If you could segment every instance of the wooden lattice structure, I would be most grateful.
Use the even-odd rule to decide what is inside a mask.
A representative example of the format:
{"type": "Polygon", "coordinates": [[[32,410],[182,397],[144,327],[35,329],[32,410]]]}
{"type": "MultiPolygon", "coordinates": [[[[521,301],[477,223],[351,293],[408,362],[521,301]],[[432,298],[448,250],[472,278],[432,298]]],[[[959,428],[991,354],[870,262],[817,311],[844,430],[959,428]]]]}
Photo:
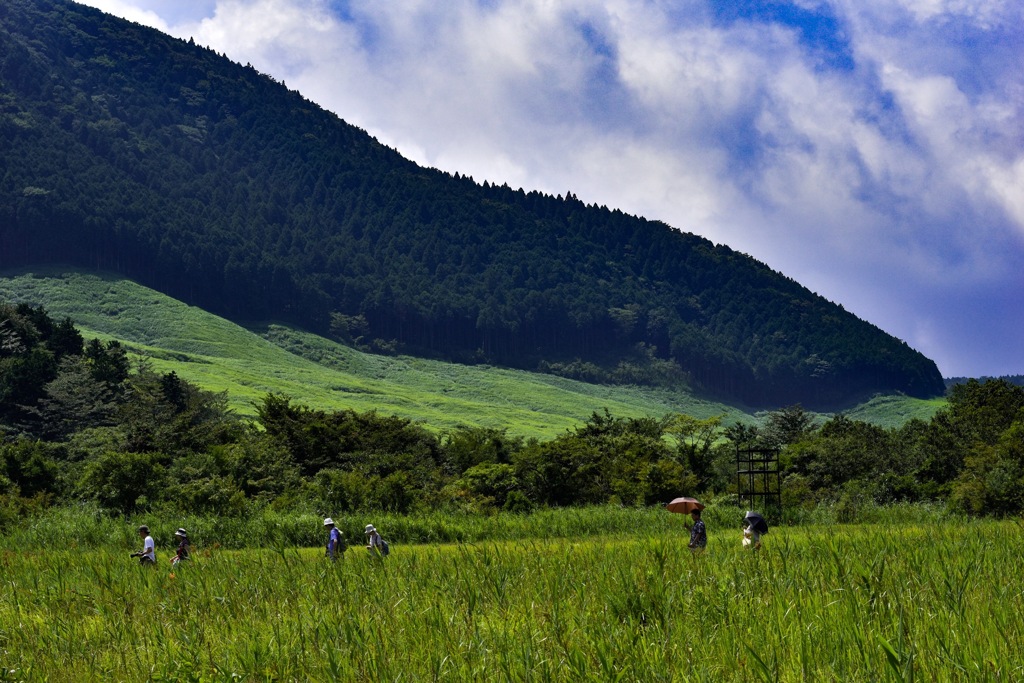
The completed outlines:
{"type": "Polygon", "coordinates": [[[779,463],[779,449],[762,447],[736,447],[736,481],[739,506],[755,510],[775,507],[781,510],[781,475],[779,463]]]}

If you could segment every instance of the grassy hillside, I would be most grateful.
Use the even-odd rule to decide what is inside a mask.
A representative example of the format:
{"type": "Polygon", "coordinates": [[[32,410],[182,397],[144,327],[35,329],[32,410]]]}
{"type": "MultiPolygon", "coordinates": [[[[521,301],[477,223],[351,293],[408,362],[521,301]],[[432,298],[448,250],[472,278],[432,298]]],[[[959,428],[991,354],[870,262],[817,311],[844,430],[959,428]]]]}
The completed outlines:
{"type": "MultiPolygon", "coordinates": [[[[0,300],[44,305],[55,318],[71,317],[87,338],[118,339],[162,371],[171,371],[210,390],[227,392],[233,409],[244,416],[254,414],[254,402],[269,392],[284,393],[300,403],[323,409],[375,410],[424,422],[431,428],[442,429],[459,425],[499,427],[527,437],[549,438],[606,408],[617,416],[657,416],[680,411],[700,418],[724,414],[726,423],[757,421],[755,416],[740,408],[705,400],[683,391],[593,385],[542,374],[484,366],[468,366],[409,357],[388,357],[364,353],[292,327],[269,322],[245,328],[117,276],[48,267],[0,273],[0,300]]],[[[848,412],[850,417],[889,427],[914,418],[928,419],[944,403],[899,396],[878,397],[848,412]]]]}
{"type": "Polygon", "coordinates": [[[930,420],[935,413],[946,405],[946,400],[942,398],[930,399],[921,399],[898,395],[880,396],[875,397],[851,410],[846,411],[846,415],[852,419],[867,422],[887,428],[897,427],[913,419],[930,420]]]}
{"type": "Polygon", "coordinates": [[[112,275],[48,268],[3,273],[0,279],[0,300],[44,305],[54,318],[70,317],[85,336],[120,340],[136,353],[148,357],[158,370],[171,371],[212,391],[227,391],[232,408],[241,414],[254,414],[254,403],[268,392],[283,393],[304,404],[325,409],[373,410],[419,420],[438,430],[462,424],[508,428],[513,434],[547,439],[606,407],[616,416],[640,416],[682,412],[701,417],[725,414],[727,422],[753,420],[752,416],[738,409],[682,393],[630,387],[596,386],[547,375],[483,366],[466,366],[409,357],[387,357],[363,353],[295,328],[271,323],[245,328],[127,280],[112,275]]]}

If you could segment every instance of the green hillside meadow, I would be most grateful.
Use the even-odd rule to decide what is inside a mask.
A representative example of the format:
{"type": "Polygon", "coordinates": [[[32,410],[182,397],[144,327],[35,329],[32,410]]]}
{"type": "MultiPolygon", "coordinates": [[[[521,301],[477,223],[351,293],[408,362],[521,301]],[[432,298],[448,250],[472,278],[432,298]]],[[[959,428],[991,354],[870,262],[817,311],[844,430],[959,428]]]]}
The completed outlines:
{"type": "MultiPolygon", "coordinates": [[[[614,416],[658,416],[680,412],[703,418],[725,414],[726,423],[756,419],[745,411],[678,392],[634,387],[597,386],[549,375],[485,366],[467,366],[409,357],[388,357],[364,353],[285,325],[265,324],[243,327],[116,276],[48,268],[3,273],[0,283],[0,300],[44,306],[55,319],[70,317],[86,338],[118,339],[136,353],[148,357],[158,371],[171,371],[212,391],[227,391],[231,407],[242,416],[255,414],[254,403],[270,391],[284,394],[305,405],[329,410],[348,409],[392,414],[422,422],[433,430],[465,425],[507,428],[511,434],[548,439],[606,407],[614,416]]],[[[927,402],[905,399],[909,403],[928,409],[927,402]]]]}

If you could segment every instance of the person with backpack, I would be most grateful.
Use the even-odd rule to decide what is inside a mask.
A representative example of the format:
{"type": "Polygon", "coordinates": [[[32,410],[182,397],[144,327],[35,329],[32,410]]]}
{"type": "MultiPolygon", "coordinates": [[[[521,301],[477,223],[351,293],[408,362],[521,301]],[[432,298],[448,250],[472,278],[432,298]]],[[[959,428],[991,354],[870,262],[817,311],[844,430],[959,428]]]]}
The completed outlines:
{"type": "Polygon", "coordinates": [[[184,528],[179,528],[174,534],[179,542],[175,556],[171,560],[172,566],[175,565],[184,560],[188,560],[190,555],[190,541],[184,528]]]}
{"type": "Polygon", "coordinates": [[[386,557],[389,553],[389,547],[387,543],[372,524],[367,524],[365,528],[365,533],[368,537],[368,544],[366,547],[369,553],[381,557],[386,557]]]}
{"type": "Polygon", "coordinates": [[[326,548],[326,555],[330,560],[335,561],[344,553],[347,548],[347,544],[341,531],[337,529],[332,519],[329,517],[324,520],[323,525],[328,531],[328,538],[326,548]]]}
{"type": "Polygon", "coordinates": [[[155,543],[149,531],[148,526],[144,525],[138,527],[138,534],[143,540],[143,549],[133,553],[129,557],[138,558],[141,565],[151,565],[156,563],[155,550],[155,543]]]}

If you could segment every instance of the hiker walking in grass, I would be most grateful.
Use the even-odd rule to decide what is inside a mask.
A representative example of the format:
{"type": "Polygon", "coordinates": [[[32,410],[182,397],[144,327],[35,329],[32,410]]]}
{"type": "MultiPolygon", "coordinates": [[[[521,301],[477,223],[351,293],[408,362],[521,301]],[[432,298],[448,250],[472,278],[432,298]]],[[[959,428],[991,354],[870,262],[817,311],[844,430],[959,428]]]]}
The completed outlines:
{"type": "Polygon", "coordinates": [[[368,543],[366,547],[369,553],[373,556],[383,557],[388,555],[389,549],[387,542],[382,538],[372,523],[365,526],[365,533],[368,539],[368,543]]]}
{"type": "Polygon", "coordinates": [[[337,529],[332,519],[328,517],[324,520],[323,525],[328,531],[328,539],[326,547],[326,556],[333,561],[336,561],[345,551],[348,548],[341,530],[337,529]]]}
{"type": "Polygon", "coordinates": [[[742,545],[745,549],[758,550],[761,548],[761,533],[749,524],[745,522],[743,532],[742,545]]]}
{"type": "Polygon", "coordinates": [[[690,541],[688,546],[694,554],[700,554],[706,546],[707,542],[706,529],[704,523],[701,518],[701,510],[695,509],[690,513],[694,523],[691,529],[690,541]]]}
{"type": "Polygon", "coordinates": [[[755,551],[761,549],[761,539],[762,535],[768,533],[768,527],[767,523],[761,514],[754,511],[747,511],[743,522],[744,526],[742,543],[744,548],[750,549],[755,551]]]}
{"type": "Polygon", "coordinates": [[[151,564],[155,564],[156,560],[155,555],[155,543],[149,531],[148,526],[143,525],[138,528],[138,534],[143,540],[143,546],[142,550],[132,553],[131,557],[139,558],[140,564],[144,565],[151,564]]]}
{"type": "Polygon", "coordinates": [[[189,559],[190,555],[190,541],[184,528],[180,528],[175,532],[175,536],[179,543],[178,544],[176,555],[171,559],[171,565],[176,565],[181,561],[189,559]]]}

